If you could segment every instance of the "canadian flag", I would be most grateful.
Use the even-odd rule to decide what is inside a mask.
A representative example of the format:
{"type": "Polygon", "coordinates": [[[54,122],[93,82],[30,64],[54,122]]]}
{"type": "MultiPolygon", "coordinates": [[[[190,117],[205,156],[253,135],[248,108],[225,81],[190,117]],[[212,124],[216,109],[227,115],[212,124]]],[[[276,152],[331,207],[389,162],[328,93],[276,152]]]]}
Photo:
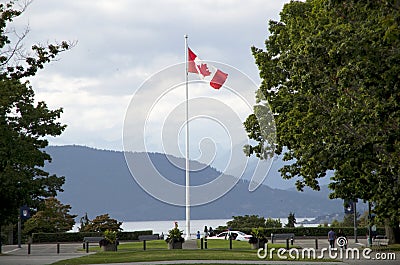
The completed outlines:
{"type": "Polygon", "coordinates": [[[211,65],[203,61],[189,48],[188,49],[188,72],[195,73],[199,75],[201,79],[208,81],[211,87],[215,88],[213,89],[218,89],[223,86],[228,76],[229,75],[225,73],[211,65]]]}

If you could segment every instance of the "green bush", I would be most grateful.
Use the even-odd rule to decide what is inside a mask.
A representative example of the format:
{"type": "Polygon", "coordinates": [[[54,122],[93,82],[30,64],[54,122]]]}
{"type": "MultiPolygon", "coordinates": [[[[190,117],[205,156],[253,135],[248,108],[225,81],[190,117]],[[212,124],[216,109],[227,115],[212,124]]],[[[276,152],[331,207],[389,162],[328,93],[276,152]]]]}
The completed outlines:
{"type": "MultiPolygon", "coordinates": [[[[32,233],[32,243],[41,243],[62,242],[83,242],[83,237],[99,237],[103,236],[103,233],[93,232],[68,232],[64,233],[32,233]]],[[[145,231],[122,232],[118,232],[118,240],[138,240],[139,235],[150,235],[153,233],[150,229],[145,231]]]]}
{"type": "MultiPolygon", "coordinates": [[[[271,233],[277,234],[290,233],[294,233],[296,237],[300,237],[307,236],[311,237],[322,236],[326,236],[331,228],[329,227],[296,227],[294,228],[265,228],[265,233],[267,237],[271,237],[271,233]]],[[[339,229],[342,229],[346,236],[354,236],[354,227],[335,227],[334,230],[337,233],[339,229]]],[[[364,227],[357,228],[357,235],[361,237],[367,235],[368,229],[364,227]]],[[[231,230],[239,230],[249,235],[251,234],[253,228],[249,228],[239,229],[231,228],[231,230]]],[[[377,228],[377,234],[381,235],[385,235],[385,228],[377,228]]],[[[217,233],[223,232],[225,230],[224,227],[219,227],[214,231],[217,233]]]]}
{"type": "Polygon", "coordinates": [[[153,231],[151,230],[146,230],[144,231],[123,232],[119,232],[118,235],[118,239],[121,240],[127,241],[132,240],[138,240],[138,237],[141,235],[152,235],[153,233],[153,231]]]}

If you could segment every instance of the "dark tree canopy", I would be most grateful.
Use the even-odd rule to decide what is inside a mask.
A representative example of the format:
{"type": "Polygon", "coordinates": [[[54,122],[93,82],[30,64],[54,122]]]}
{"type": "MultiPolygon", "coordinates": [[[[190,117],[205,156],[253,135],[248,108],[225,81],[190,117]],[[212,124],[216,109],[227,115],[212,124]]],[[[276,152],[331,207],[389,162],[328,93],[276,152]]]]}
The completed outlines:
{"type": "MultiPolygon", "coordinates": [[[[294,162],[283,167],[280,171],[283,178],[297,178],[296,186],[300,191],[306,186],[319,190],[318,179],[327,175],[327,171],[335,170],[330,187],[333,191],[331,198],[353,199],[358,198],[374,202],[374,212],[381,218],[386,219],[388,225],[395,229],[396,238],[390,238],[391,242],[400,240],[399,222],[400,210],[400,129],[400,75],[400,1],[347,1],[309,0],[304,2],[293,1],[285,5],[281,13],[280,21],[271,21],[269,29],[271,34],[265,42],[266,46],[265,50],[253,47],[252,50],[263,80],[258,93],[267,99],[275,118],[277,134],[276,152],[284,155],[284,160],[294,162]]],[[[250,138],[260,143],[265,139],[256,138],[260,129],[253,115],[244,123],[250,138]]],[[[248,153],[258,154],[263,151],[256,147],[248,153]]]]}
{"type": "Polygon", "coordinates": [[[74,218],[78,215],[71,215],[70,213],[71,205],[63,205],[57,198],[51,197],[45,200],[43,204],[39,207],[39,211],[24,223],[24,234],[30,235],[33,233],[49,233],[66,232],[72,229],[75,222],[74,218]]]}
{"type": "Polygon", "coordinates": [[[48,144],[45,136],[56,136],[61,134],[65,127],[57,121],[63,109],[50,110],[44,102],[35,103],[34,92],[26,78],[35,75],[38,69],[43,68],[45,63],[49,62],[60,52],[69,48],[69,44],[64,42],[59,45],[50,45],[43,47],[38,45],[31,47],[35,54],[31,55],[22,49],[21,42],[25,35],[18,39],[16,43],[12,43],[8,35],[7,25],[23,12],[14,9],[14,2],[0,4],[0,184],[0,225],[17,220],[19,206],[26,205],[36,208],[44,198],[54,196],[61,190],[65,178],[50,174],[42,169],[46,161],[51,161],[51,157],[43,150],[48,144]]]}
{"type": "Polygon", "coordinates": [[[246,215],[244,216],[233,216],[233,220],[227,222],[227,227],[233,229],[238,230],[246,228],[246,229],[251,228],[265,227],[265,218],[257,215],[246,215]]]}
{"type": "Polygon", "coordinates": [[[82,223],[80,230],[80,232],[105,232],[106,230],[113,231],[117,232],[122,231],[121,224],[122,226],[122,222],[117,221],[117,220],[110,217],[109,214],[105,214],[97,216],[92,220],[91,221],[87,219],[84,221],[88,221],[86,223],[82,223]]]}
{"type": "Polygon", "coordinates": [[[296,222],[297,223],[296,221],[295,214],[291,212],[290,212],[288,216],[288,223],[284,226],[290,228],[296,227],[295,226],[296,222]]]}
{"type": "Polygon", "coordinates": [[[268,228],[282,228],[282,224],[279,218],[277,219],[267,218],[265,223],[265,227],[268,228]]]}

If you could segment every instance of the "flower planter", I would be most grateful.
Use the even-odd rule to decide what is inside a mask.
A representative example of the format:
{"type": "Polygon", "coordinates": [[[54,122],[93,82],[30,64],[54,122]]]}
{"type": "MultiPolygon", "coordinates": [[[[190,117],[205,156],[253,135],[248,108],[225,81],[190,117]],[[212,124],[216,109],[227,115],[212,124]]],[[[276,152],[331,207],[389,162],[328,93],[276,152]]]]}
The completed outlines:
{"type": "Polygon", "coordinates": [[[254,243],[250,243],[251,247],[251,249],[256,249],[263,248],[264,250],[265,244],[268,242],[264,240],[260,240],[259,242],[254,243]]]}
{"type": "Polygon", "coordinates": [[[106,244],[108,245],[104,245],[101,247],[103,251],[115,251],[117,250],[116,245],[117,244],[106,244]]]}
{"type": "Polygon", "coordinates": [[[168,242],[168,249],[182,249],[182,242],[168,242]]]}
{"type": "Polygon", "coordinates": [[[251,249],[255,250],[253,249],[259,249],[259,244],[257,243],[251,243],[250,246],[251,244],[251,249]]]}
{"type": "Polygon", "coordinates": [[[179,223],[175,222],[175,227],[169,231],[167,239],[164,241],[166,241],[168,245],[168,249],[182,249],[182,243],[186,240],[182,237],[183,231],[178,229],[178,224],[179,223]]]}
{"type": "Polygon", "coordinates": [[[117,236],[117,232],[115,231],[106,230],[104,233],[104,238],[98,242],[103,251],[117,251],[118,240],[117,236]]]}

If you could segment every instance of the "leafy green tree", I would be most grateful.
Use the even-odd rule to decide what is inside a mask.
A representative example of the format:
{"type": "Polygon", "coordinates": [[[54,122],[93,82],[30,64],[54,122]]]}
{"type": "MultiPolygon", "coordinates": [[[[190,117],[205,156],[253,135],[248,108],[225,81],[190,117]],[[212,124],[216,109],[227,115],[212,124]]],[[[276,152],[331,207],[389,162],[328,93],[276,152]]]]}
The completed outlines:
{"type": "MultiPolygon", "coordinates": [[[[352,214],[345,214],[343,219],[341,223],[340,221],[340,225],[343,227],[354,227],[354,213],[352,214]]],[[[357,226],[361,225],[360,224],[359,220],[360,216],[360,214],[358,211],[356,214],[357,226]]]]}
{"type": "Polygon", "coordinates": [[[359,218],[359,226],[362,227],[368,227],[369,223],[368,216],[368,211],[365,211],[359,218]]]}
{"type": "Polygon", "coordinates": [[[230,228],[239,230],[245,228],[252,228],[265,227],[265,218],[257,215],[247,215],[243,216],[233,216],[233,220],[227,222],[227,226],[230,228]]]}
{"type": "Polygon", "coordinates": [[[121,229],[122,222],[117,221],[116,219],[110,218],[109,214],[104,214],[96,217],[91,221],[87,224],[80,228],[80,232],[105,232],[106,230],[118,232],[123,230],[121,229]]]}
{"type": "Polygon", "coordinates": [[[82,231],[86,228],[84,227],[90,224],[90,221],[86,212],[84,216],[80,218],[80,224],[81,222],[80,230],[82,230],[82,231]]]}
{"type": "Polygon", "coordinates": [[[323,224],[319,224],[318,227],[329,227],[329,225],[327,221],[326,220],[323,224]]]}
{"type": "MultiPolygon", "coordinates": [[[[342,221],[337,221],[339,220],[334,219],[330,225],[332,227],[354,227],[354,214],[345,214],[342,221]]],[[[360,215],[358,211],[357,214],[357,226],[360,227],[366,227],[368,224],[366,219],[364,219],[365,213],[360,219],[360,215]]]]}
{"type": "Polygon", "coordinates": [[[341,227],[341,224],[338,220],[334,219],[331,224],[330,227],[341,227]]]}
{"type": "Polygon", "coordinates": [[[24,233],[29,235],[33,233],[38,233],[42,232],[46,233],[65,232],[70,231],[75,223],[74,218],[78,215],[71,215],[70,213],[71,205],[63,205],[57,198],[51,197],[44,200],[43,206],[38,209],[40,210],[24,223],[24,233]]]}
{"type": "Polygon", "coordinates": [[[295,227],[296,221],[295,214],[291,212],[290,212],[288,216],[288,223],[284,226],[290,228],[295,227]]]}
{"type": "Polygon", "coordinates": [[[267,218],[266,222],[265,223],[265,227],[268,228],[282,228],[282,224],[280,220],[281,219],[277,219],[267,218]]]}
{"type": "Polygon", "coordinates": [[[35,104],[34,92],[27,79],[32,76],[47,63],[51,61],[59,52],[69,49],[70,45],[65,42],[55,45],[51,44],[45,47],[38,45],[31,47],[35,55],[30,55],[28,51],[24,50],[21,44],[27,32],[21,35],[9,36],[13,31],[7,29],[8,24],[21,14],[23,10],[15,10],[13,2],[0,4],[0,184],[0,226],[17,220],[19,206],[26,205],[36,208],[44,198],[54,196],[58,191],[62,191],[61,187],[64,182],[64,177],[58,177],[42,170],[46,161],[51,161],[51,157],[43,149],[49,144],[45,137],[60,135],[66,127],[57,122],[63,109],[50,110],[44,102],[40,101],[35,104]]]}
{"type": "Polygon", "coordinates": [[[257,94],[259,101],[267,99],[275,119],[277,138],[276,143],[265,144],[265,137],[260,137],[262,129],[253,114],[246,119],[245,126],[250,138],[255,140],[258,144],[246,149],[248,154],[263,155],[263,147],[276,144],[276,154],[283,154],[283,160],[292,162],[279,170],[284,179],[297,178],[296,186],[300,191],[306,186],[319,190],[319,179],[326,176],[327,171],[334,170],[334,175],[330,187],[333,191],[331,198],[354,199],[358,198],[373,202],[375,206],[374,211],[379,217],[386,219],[386,232],[390,243],[400,242],[400,159],[400,111],[400,80],[398,76],[400,69],[400,9],[398,1],[356,1],[308,0],[291,2],[285,5],[281,13],[280,21],[271,21],[269,29],[271,34],[266,41],[266,49],[252,48],[263,81],[257,94]]]}

